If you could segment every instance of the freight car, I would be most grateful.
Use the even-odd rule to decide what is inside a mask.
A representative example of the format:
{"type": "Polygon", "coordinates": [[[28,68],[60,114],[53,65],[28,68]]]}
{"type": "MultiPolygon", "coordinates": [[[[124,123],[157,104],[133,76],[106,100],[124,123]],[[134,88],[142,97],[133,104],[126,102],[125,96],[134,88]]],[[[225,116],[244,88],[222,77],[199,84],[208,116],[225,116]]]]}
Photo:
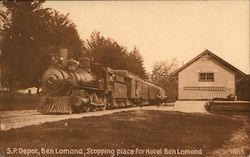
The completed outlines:
{"type": "Polygon", "coordinates": [[[44,100],[39,111],[43,113],[61,113],[84,112],[99,110],[104,110],[107,108],[127,107],[137,105],[140,103],[144,104],[159,103],[154,100],[159,97],[163,99],[165,96],[165,91],[161,88],[153,84],[142,79],[126,70],[116,70],[101,66],[97,64],[90,65],[90,60],[87,58],[81,58],[77,61],[73,59],[67,59],[66,55],[62,51],[61,58],[57,56],[52,56],[51,65],[48,69],[45,70],[42,76],[42,85],[44,100]]]}

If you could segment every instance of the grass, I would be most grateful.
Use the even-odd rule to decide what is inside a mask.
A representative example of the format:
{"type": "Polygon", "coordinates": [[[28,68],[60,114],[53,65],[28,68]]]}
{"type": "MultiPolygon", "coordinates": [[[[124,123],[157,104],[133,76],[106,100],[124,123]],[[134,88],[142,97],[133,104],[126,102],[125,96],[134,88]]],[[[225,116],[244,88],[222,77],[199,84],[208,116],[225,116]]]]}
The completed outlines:
{"type": "Polygon", "coordinates": [[[174,149],[178,148],[185,149],[203,149],[203,154],[208,155],[213,151],[221,147],[223,143],[229,140],[232,134],[232,133],[243,127],[243,122],[236,120],[220,116],[203,115],[161,111],[147,111],[140,110],[136,111],[122,112],[109,115],[94,117],[87,117],[80,119],[72,119],[50,123],[45,123],[41,125],[33,126],[5,131],[1,131],[1,146],[4,150],[8,147],[36,148],[40,148],[44,147],[49,148],[86,148],[90,147],[95,148],[156,148],[170,148],[174,149]]]}

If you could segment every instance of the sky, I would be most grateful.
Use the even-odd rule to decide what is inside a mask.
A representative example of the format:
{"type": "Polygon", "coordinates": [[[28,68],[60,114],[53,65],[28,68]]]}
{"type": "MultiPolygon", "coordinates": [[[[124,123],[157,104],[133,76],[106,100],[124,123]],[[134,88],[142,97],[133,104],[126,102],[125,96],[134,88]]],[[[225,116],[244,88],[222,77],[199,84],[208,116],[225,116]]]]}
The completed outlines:
{"type": "Polygon", "coordinates": [[[181,62],[186,63],[193,58],[207,49],[220,57],[248,75],[249,73],[250,60],[249,21],[249,11],[250,5],[248,0],[243,0],[239,1],[48,1],[43,4],[44,8],[48,7],[53,8],[64,14],[69,13],[69,18],[76,24],[79,35],[83,40],[90,39],[90,34],[94,31],[100,31],[103,36],[111,38],[115,40],[121,45],[126,47],[130,52],[136,46],[140,51],[144,59],[144,65],[147,71],[151,72],[154,62],[158,61],[171,60],[176,57],[181,62]]]}

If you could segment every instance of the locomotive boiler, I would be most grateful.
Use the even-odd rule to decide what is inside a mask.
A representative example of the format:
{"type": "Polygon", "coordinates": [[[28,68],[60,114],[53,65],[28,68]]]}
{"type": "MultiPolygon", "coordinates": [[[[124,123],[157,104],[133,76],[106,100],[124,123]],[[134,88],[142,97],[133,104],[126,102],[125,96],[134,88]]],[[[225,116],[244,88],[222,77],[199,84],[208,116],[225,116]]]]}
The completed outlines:
{"type": "Polygon", "coordinates": [[[154,103],[157,97],[165,98],[165,91],[161,88],[153,84],[142,79],[126,70],[115,70],[95,64],[90,65],[90,60],[87,58],[80,58],[77,62],[76,60],[67,58],[67,52],[62,51],[60,55],[62,57],[56,56],[51,56],[51,66],[46,69],[42,75],[41,82],[42,80],[42,87],[44,100],[39,111],[43,113],[61,113],[84,112],[99,110],[104,110],[107,108],[113,108],[134,106],[140,103],[146,104],[150,104],[154,103]]]}
{"type": "Polygon", "coordinates": [[[51,95],[66,94],[68,93],[71,87],[78,86],[89,86],[93,85],[94,81],[95,81],[95,77],[90,73],[85,70],[81,69],[75,71],[71,71],[53,67],[51,67],[44,72],[42,78],[42,84],[43,88],[47,93],[51,95]]]}

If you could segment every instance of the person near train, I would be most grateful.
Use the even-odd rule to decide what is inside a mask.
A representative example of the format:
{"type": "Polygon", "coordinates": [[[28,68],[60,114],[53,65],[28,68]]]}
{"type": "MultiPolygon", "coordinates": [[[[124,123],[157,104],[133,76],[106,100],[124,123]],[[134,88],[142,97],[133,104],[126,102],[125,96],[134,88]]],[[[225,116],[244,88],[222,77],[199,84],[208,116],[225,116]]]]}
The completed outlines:
{"type": "Polygon", "coordinates": [[[157,106],[159,109],[159,107],[161,103],[161,95],[159,94],[157,94],[155,100],[157,106]]]}
{"type": "Polygon", "coordinates": [[[140,108],[142,108],[143,104],[143,98],[142,94],[140,94],[139,101],[140,108]]]}

